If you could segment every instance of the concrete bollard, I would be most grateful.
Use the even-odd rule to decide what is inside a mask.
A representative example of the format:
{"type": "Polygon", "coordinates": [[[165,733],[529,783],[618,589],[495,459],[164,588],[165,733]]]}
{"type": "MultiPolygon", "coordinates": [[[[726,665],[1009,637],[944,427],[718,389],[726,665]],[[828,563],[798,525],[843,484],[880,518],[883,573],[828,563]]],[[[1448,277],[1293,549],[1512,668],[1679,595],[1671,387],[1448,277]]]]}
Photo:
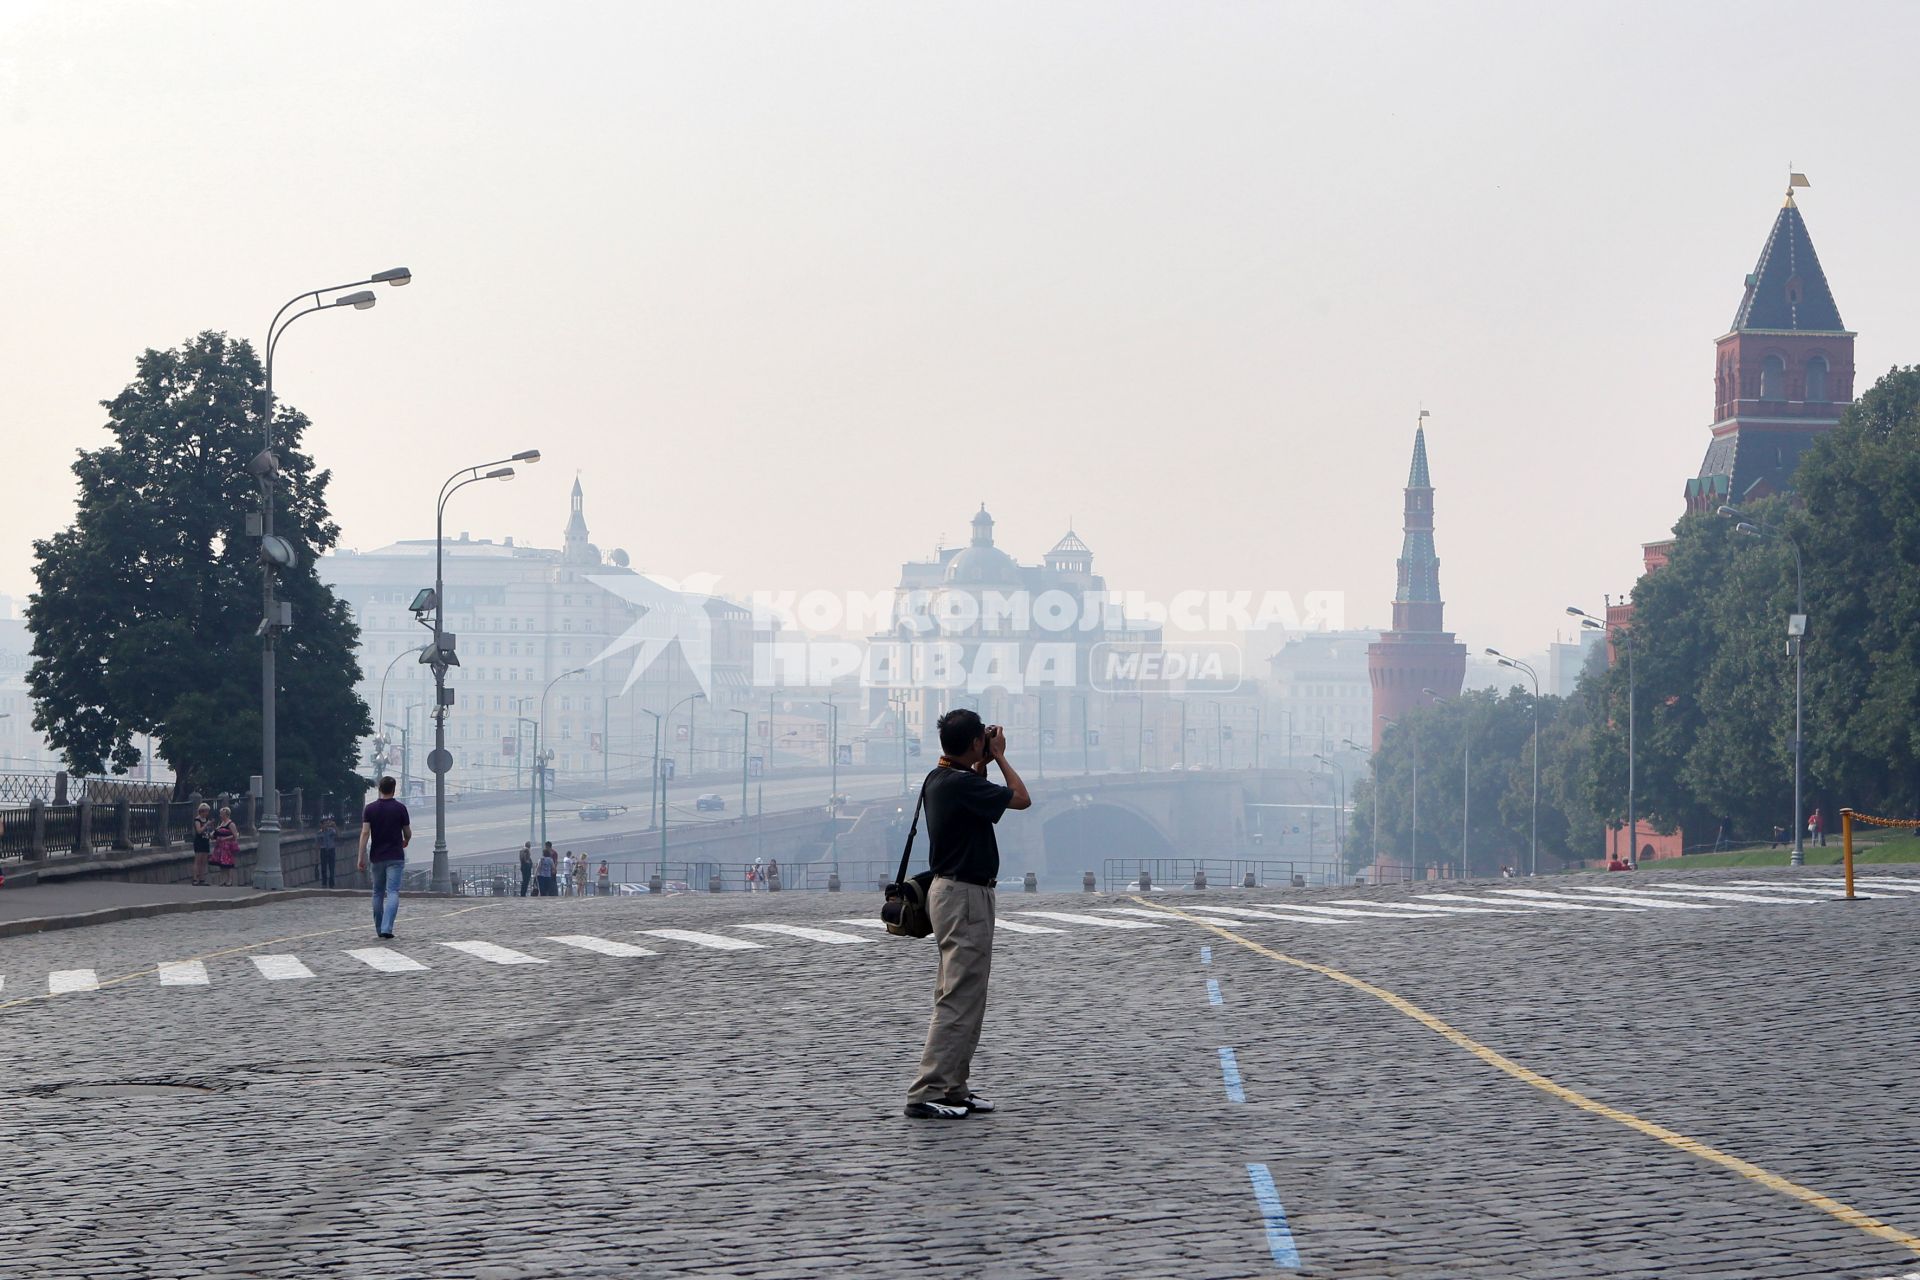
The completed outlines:
{"type": "Polygon", "coordinates": [[[1302,888],[1306,887],[1306,880],[1304,875],[1297,874],[1292,877],[1292,887],[1297,888],[1302,888]]]}
{"type": "Polygon", "coordinates": [[[723,891],[723,886],[722,877],[717,873],[710,875],[708,888],[710,893],[719,893],[723,891]]]}
{"type": "Polygon", "coordinates": [[[1031,871],[1027,871],[1023,878],[1023,890],[1027,893],[1038,893],[1037,874],[1031,871]]]}
{"type": "Polygon", "coordinates": [[[1152,886],[1152,882],[1150,873],[1147,869],[1142,868],[1138,877],[1138,884],[1139,890],[1143,892],[1150,891],[1152,886]]]}
{"type": "Polygon", "coordinates": [[[1090,870],[1083,873],[1083,891],[1088,892],[1094,892],[1096,888],[1096,878],[1094,873],[1090,870]]]}
{"type": "Polygon", "coordinates": [[[837,872],[829,873],[827,888],[829,892],[840,892],[842,887],[841,882],[841,878],[837,872]]]}
{"type": "Polygon", "coordinates": [[[648,883],[649,894],[656,896],[664,894],[664,885],[661,877],[657,874],[650,877],[648,883]]]}
{"type": "Polygon", "coordinates": [[[1207,878],[1204,869],[1197,869],[1194,876],[1193,887],[1197,890],[1203,890],[1207,888],[1207,878]]]}
{"type": "Polygon", "coordinates": [[[1253,872],[1249,871],[1244,874],[1242,883],[1242,887],[1246,889],[1253,889],[1257,887],[1256,877],[1253,872]]]}

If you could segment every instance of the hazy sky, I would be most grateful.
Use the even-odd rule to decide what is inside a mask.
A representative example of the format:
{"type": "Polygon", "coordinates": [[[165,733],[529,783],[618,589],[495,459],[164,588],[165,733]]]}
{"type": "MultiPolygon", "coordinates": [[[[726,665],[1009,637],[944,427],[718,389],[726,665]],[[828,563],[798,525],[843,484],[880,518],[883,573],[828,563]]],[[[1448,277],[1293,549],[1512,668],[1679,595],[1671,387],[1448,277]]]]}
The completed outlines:
{"type": "Polygon", "coordinates": [[[1351,624],[1385,623],[1415,411],[1427,407],[1447,622],[1466,642],[1533,651],[1566,626],[1561,607],[1631,586],[1641,544],[1668,531],[1708,442],[1713,340],[1727,327],[1794,164],[1814,181],[1800,201],[1858,351],[1861,389],[1891,364],[1920,361],[1913,123],[1920,118],[1920,6],[1905,4],[1035,4],[0,3],[0,362],[0,593],[30,588],[31,541],[70,519],[72,452],[103,442],[101,401],[129,381],[137,353],[213,327],[258,340],[275,307],[294,292],[406,264],[417,279],[369,311],[306,318],[283,344],[277,389],[309,415],[348,547],[431,533],[433,491],[455,467],[538,446],[548,460],[511,483],[462,492],[450,528],[557,544],[576,468],[584,471],[593,537],[659,574],[720,573],[724,590],[886,586],[987,501],[1006,550],[1036,560],[1072,520],[1116,588],[1346,590],[1351,624]]]}

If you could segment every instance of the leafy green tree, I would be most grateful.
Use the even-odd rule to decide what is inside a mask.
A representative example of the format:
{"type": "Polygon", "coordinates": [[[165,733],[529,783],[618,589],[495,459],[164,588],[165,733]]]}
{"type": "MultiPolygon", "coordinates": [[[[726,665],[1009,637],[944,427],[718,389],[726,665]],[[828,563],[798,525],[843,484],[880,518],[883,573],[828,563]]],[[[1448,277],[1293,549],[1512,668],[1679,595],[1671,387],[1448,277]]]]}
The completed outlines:
{"type": "Polygon", "coordinates": [[[1841,805],[1908,818],[1920,811],[1920,529],[1920,366],[1892,369],[1848,408],[1839,427],[1816,443],[1802,461],[1794,482],[1805,507],[1787,525],[1804,552],[1808,618],[1805,663],[1807,806],[1823,805],[1834,829],[1841,805]]]}
{"type": "MultiPolygon", "coordinates": [[[[246,515],[259,507],[248,464],[261,448],[262,370],[250,346],[209,331],[173,351],[148,350],[138,359],[136,379],[105,405],[112,443],[77,457],[78,507],[72,526],[35,544],[37,589],[27,611],[35,658],[27,680],[36,704],[35,723],[76,773],[124,772],[138,761],[134,736],[148,733],[179,778],[178,792],[240,791],[258,769],[260,734],[258,541],[246,534],[246,515]]],[[[358,794],[365,784],[355,770],[355,743],[370,731],[367,709],[354,691],[358,630],[347,609],[317,577],[315,558],[338,540],[325,500],[329,478],[299,447],[309,421],[283,406],[277,413],[276,529],[300,554],[296,568],[279,571],[279,597],[292,603],[294,626],[278,640],[280,785],[337,795],[358,794]]]]}

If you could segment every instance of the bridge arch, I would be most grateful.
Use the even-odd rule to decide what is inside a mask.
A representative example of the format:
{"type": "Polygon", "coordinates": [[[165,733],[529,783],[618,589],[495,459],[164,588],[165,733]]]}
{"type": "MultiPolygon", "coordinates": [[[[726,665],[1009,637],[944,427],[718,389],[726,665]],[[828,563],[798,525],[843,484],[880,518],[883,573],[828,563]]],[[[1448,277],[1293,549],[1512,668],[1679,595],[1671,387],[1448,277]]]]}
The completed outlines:
{"type": "Polygon", "coordinates": [[[1099,801],[1063,806],[1042,820],[1042,845],[1047,879],[1074,879],[1087,869],[1099,873],[1105,860],[1116,858],[1170,858],[1176,856],[1173,844],[1158,824],[1134,809],[1120,804],[1099,801]]]}

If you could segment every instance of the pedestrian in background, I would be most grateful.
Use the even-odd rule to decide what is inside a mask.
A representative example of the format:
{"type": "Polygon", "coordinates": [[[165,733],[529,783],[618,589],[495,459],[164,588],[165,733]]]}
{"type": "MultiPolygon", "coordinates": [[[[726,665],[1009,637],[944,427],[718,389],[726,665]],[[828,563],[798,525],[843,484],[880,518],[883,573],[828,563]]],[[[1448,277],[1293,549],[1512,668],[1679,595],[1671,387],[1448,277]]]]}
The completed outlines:
{"type": "Polygon", "coordinates": [[[531,842],[524,842],[519,856],[520,872],[520,889],[519,896],[523,897],[528,896],[529,886],[533,876],[534,864],[531,848],[531,842]]]}
{"type": "Polygon", "coordinates": [[[318,837],[319,879],[322,887],[335,887],[337,850],[337,822],[332,814],[324,815],[318,837]]]}
{"type": "Polygon", "coordinates": [[[238,829],[232,817],[230,806],[223,806],[219,812],[219,820],[212,831],[210,861],[214,867],[225,869],[223,887],[234,887],[236,883],[236,867],[239,848],[238,829]]]}
{"type": "Polygon", "coordinates": [[[556,880],[557,876],[556,858],[552,847],[549,842],[543,849],[537,870],[538,896],[557,896],[556,880]]]}
{"type": "Polygon", "coordinates": [[[610,867],[608,862],[603,859],[598,870],[598,891],[600,896],[609,896],[611,892],[610,867]]]}
{"type": "Polygon", "coordinates": [[[366,873],[371,861],[372,906],[378,938],[392,939],[404,873],[405,850],[411,839],[410,814],[405,804],[395,798],[396,782],[392,776],[383,776],[378,784],[379,798],[365,807],[358,845],[357,869],[366,873]]]}
{"type": "Polygon", "coordinates": [[[198,804],[193,821],[193,860],[192,885],[204,887],[207,883],[207,871],[211,850],[212,829],[215,825],[210,804],[204,803],[198,804]]]}
{"type": "Polygon", "coordinates": [[[1816,842],[1821,848],[1826,846],[1823,813],[1817,805],[1808,819],[1808,832],[1809,838],[1816,842]]]}
{"type": "Polygon", "coordinates": [[[780,871],[777,859],[769,859],[764,875],[768,892],[777,888],[780,875],[780,871]]]}

